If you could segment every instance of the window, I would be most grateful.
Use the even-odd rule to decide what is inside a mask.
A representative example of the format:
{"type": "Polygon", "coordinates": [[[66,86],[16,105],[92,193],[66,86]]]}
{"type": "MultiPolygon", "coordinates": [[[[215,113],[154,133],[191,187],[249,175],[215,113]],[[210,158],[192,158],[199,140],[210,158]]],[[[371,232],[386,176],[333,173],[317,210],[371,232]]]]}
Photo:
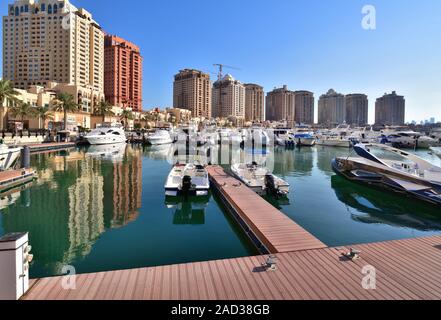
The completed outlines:
{"type": "Polygon", "coordinates": [[[53,12],[55,15],[58,11],[58,7],[56,3],[53,7],[53,12]]]}
{"type": "Polygon", "coordinates": [[[49,4],[48,7],[48,13],[51,14],[52,14],[52,5],[49,4]]]}
{"type": "Polygon", "coordinates": [[[24,10],[25,12],[29,12],[29,5],[25,5],[25,9],[24,10]]]}
{"type": "Polygon", "coordinates": [[[19,7],[16,7],[15,10],[15,16],[19,16],[19,7]]]}
{"type": "Polygon", "coordinates": [[[44,4],[41,4],[41,11],[46,11],[46,4],[42,3],[44,4]]]}

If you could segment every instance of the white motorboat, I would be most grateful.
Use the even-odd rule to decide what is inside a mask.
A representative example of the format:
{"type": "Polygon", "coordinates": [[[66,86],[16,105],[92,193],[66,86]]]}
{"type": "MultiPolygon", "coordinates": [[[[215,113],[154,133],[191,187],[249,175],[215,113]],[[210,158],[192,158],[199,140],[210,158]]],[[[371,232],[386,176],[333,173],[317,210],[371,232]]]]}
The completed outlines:
{"type": "Polygon", "coordinates": [[[437,205],[441,205],[441,168],[413,154],[395,148],[380,144],[360,144],[353,147],[359,157],[351,157],[337,158],[333,160],[332,165],[334,171],[352,181],[360,182],[372,186],[377,186],[388,189],[403,194],[403,193],[414,197],[437,205]]]}
{"type": "Polygon", "coordinates": [[[177,196],[208,196],[210,187],[208,172],[202,165],[190,164],[177,164],[172,169],[168,177],[164,187],[166,196],[176,197],[177,196]]]}
{"type": "Polygon", "coordinates": [[[1,143],[3,144],[0,144],[0,171],[4,171],[10,169],[15,163],[19,157],[21,152],[22,148],[18,147],[14,148],[10,148],[5,144],[1,143]]]}
{"type": "Polygon", "coordinates": [[[313,146],[316,144],[316,140],[314,136],[310,133],[297,133],[294,135],[294,139],[296,143],[296,145],[301,146],[313,146]]]}
{"type": "Polygon", "coordinates": [[[328,135],[330,136],[323,135],[325,136],[318,136],[316,142],[316,144],[322,146],[337,147],[341,147],[350,148],[352,145],[352,141],[347,138],[342,136],[328,135]]]}
{"type": "Polygon", "coordinates": [[[93,130],[84,137],[92,145],[100,145],[122,143],[126,143],[127,139],[122,125],[118,124],[113,124],[105,123],[93,130]]]}
{"type": "Polygon", "coordinates": [[[420,136],[417,140],[417,148],[424,149],[428,149],[432,147],[436,147],[441,145],[440,141],[429,136],[420,136]]]}
{"type": "Polygon", "coordinates": [[[289,194],[290,186],[287,182],[271,173],[266,167],[258,165],[256,162],[251,164],[234,164],[231,166],[231,170],[236,177],[252,190],[260,195],[270,194],[278,196],[285,196],[289,194]]]}
{"type": "Polygon", "coordinates": [[[169,131],[165,130],[157,130],[156,132],[146,138],[147,142],[151,145],[158,145],[169,144],[173,143],[173,141],[169,131]]]}
{"type": "Polygon", "coordinates": [[[441,147],[431,147],[430,149],[433,153],[434,154],[441,158],[441,147]]]}

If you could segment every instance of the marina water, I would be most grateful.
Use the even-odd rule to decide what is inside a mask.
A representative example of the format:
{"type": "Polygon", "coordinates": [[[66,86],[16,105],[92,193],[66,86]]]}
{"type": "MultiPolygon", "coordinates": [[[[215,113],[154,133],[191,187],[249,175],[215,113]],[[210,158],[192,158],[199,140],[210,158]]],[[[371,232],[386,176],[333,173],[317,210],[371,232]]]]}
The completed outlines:
{"type": "MultiPolygon", "coordinates": [[[[130,145],[126,148],[108,153],[86,148],[50,154],[34,155],[31,166],[38,171],[38,180],[27,188],[2,196],[0,203],[0,236],[12,232],[29,231],[35,257],[31,270],[31,277],[42,277],[63,274],[65,265],[74,266],[77,273],[85,273],[247,256],[258,253],[214,195],[203,201],[187,199],[172,202],[165,198],[163,186],[171,165],[167,160],[169,153],[168,146],[144,148],[130,145]]],[[[441,231],[441,216],[438,208],[412,199],[350,182],[332,172],[331,159],[349,155],[349,149],[316,146],[292,149],[276,148],[274,152],[274,173],[291,183],[291,194],[285,199],[266,198],[270,202],[329,246],[338,246],[432,235],[441,231]]],[[[422,150],[419,155],[439,165],[440,159],[422,150]]],[[[241,150],[245,154],[251,150],[241,150]]]]}

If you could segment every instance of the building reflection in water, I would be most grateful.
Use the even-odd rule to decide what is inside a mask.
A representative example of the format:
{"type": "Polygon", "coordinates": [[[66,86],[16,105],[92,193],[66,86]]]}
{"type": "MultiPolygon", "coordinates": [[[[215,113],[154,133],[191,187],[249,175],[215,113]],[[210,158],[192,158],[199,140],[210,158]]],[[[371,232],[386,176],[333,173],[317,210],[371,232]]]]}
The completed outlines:
{"type": "Polygon", "coordinates": [[[3,197],[2,202],[10,207],[1,210],[4,233],[28,231],[35,253],[35,263],[41,265],[41,269],[52,274],[60,274],[62,267],[90,254],[93,246],[107,228],[119,228],[135,220],[138,216],[138,211],[141,206],[142,186],[142,169],[141,150],[128,147],[122,158],[117,161],[106,157],[94,158],[82,151],[63,152],[33,156],[33,165],[38,171],[38,180],[34,182],[32,190],[19,191],[3,197]]]}
{"type": "Polygon", "coordinates": [[[361,185],[351,182],[340,176],[334,175],[331,179],[331,185],[339,201],[345,204],[353,220],[363,223],[370,224],[384,224],[396,227],[405,228],[409,228],[421,231],[441,231],[441,223],[439,219],[439,209],[423,203],[384,191],[361,185]],[[425,206],[424,214],[412,214],[412,212],[422,212],[421,207],[425,206]]]}
{"type": "Polygon", "coordinates": [[[205,225],[205,210],[209,203],[210,197],[204,197],[200,199],[197,199],[194,197],[187,198],[183,197],[167,197],[165,201],[167,208],[174,210],[173,221],[174,225],[205,225]]]}

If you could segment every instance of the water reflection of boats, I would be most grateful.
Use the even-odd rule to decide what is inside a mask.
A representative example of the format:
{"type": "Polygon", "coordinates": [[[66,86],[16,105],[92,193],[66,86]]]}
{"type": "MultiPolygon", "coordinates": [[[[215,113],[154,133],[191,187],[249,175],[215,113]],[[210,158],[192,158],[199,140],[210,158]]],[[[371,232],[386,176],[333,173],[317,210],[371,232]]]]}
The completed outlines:
{"type": "Polygon", "coordinates": [[[172,144],[165,144],[161,145],[157,145],[145,147],[143,151],[144,155],[145,155],[150,158],[156,160],[167,160],[167,158],[169,154],[170,149],[172,148],[172,144]]]}
{"type": "Polygon", "coordinates": [[[402,228],[409,228],[424,231],[441,231],[441,222],[436,208],[426,205],[424,210],[421,209],[422,204],[393,194],[389,194],[352,182],[346,180],[340,176],[333,176],[331,179],[331,185],[338,199],[347,206],[353,220],[368,224],[384,224],[402,228]],[[413,214],[413,212],[424,212],[424,214],[413,214]]]}
{"type": "Polygon", "coordinates": [[[114,162],[118,162],[123,160],[127,145],[126,143],[120,143],[118,144],[114,144],[94,145],[90,146],[87,150],[86,155],[97,159],[110,161],[114,162]]]}
{"type": "Polygon", "coordinates": [[[173,225],[201,225],[205,224],[205,210],[208,205],[210,195],[202,198],[190,197],[187,198],[183,197],[175,198],[177,197],[166,197],[165,203],[168,209],[175,209],[173,220],[173,225]]]}
{"type": "Polygon", "coordinates": [[[30,205],[30,189],[28,189],[32,186],[32,182],[29,182],[25,184],[15,188],[9,190],[5,192],[0,193],[0,212],[5,209],[14,204],[20,199],[22,200],[22,206],[27,207],[31,206],[30,205]]]}

